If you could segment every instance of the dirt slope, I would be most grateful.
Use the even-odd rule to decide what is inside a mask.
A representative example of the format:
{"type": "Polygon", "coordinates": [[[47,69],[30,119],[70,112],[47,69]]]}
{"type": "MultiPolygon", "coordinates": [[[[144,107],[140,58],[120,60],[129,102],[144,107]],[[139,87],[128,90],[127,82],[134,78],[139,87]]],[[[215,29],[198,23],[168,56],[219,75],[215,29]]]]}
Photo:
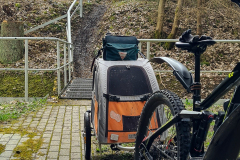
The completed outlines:
{"type": "Polygon", "coordinates": [[[75,77],[88,78],[92,76],[92,75],[90,71],[91,64],[94,56],[94,52],[95,50],[96,52],[95,45],[100,38],[101,40],[101,38],[97,33],[98,28],[99,28],[98,24],[102,17],[105,12],[106,8],[105,5],[101,4],[94,4],[91,8],[91,10],[86,14],[84,16],[78,23],[80,25],[76,25],[78,26],[74,31],[73,35],[76,34],[73,41],[74,45],[75,46],[73,60],[74,58],[74,75],[75,77]]]}

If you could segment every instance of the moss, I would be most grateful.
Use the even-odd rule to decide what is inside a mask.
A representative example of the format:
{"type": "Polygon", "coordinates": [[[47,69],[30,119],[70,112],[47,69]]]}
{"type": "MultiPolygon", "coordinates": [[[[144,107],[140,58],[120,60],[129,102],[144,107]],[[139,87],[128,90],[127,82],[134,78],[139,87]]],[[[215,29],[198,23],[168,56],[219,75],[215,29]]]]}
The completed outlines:
{"type": "Polygon", "coordinates": [[[42,133],[38,131],[39,130],[33,129],[34,130],[27,128],[29,129],[25,128],[19,127],[16,129],[15,129],[11,127],[7,128],[2,128],[1,126],[0,131],[0,133],[5,134],[20,134],[21,136],[28,135],[29,138],[33,138],[34,137],[39,133],[42,133]]]}
{"type": "Polygon", "coordinates": [[[15,7],[20,8],[21,8],[21,4],[19,3],[17,3],[16,2],[15,7]]]}
{"type": "MultiPolygon", "coordinates": [[[[173,42],[166,42],[164,48],[168,50],[170,50],[174,47],[175,43],[173,42]]],[[[174,35],[170,33],[168,37],[166,38],[169,39],[173,39],[174,37],[174,35]]]]}
{"type": "MultiPolygon", "coordinates": [[[[16,147],[15,147],[13,151],[14,153],[14,157],[17,157],[17,159],[31,160],[32,158],[32,154],[33,156],[35,152],[36,154],[42,145],[43,141],[43,139],[42,138],[36,139],[34,139],[35,136],[40,133],[41,135],[42,133],[35,129],[24,128],[20,127],[16,129],[11,128],[13,127],[6,128],[2,128],[4,127],[0,126],[0,133],[5,134],[20,134],[21,136],[28,135],[29,139],[24,142],[16,147]]],[[[5,145],[0,144],[0,154],[4,152],[5,150],[5,145]]]]}
{"type": "MultiPolygon", "coordinates": [[[[13,127],[9,126],[11,127],[4,128],[5,125],[1,125],[0,123],[0,133],[3,134],[18,134],[22,136],[29,137],[29,139],[17,146],[13,151],[14,155],[12,156],[17,157],[14,159],[18,160],[20,159],[29,160],[33,159],[33,157],[38,151],[42,145],[43,141],[42,136],[41,136],[43,133],[35,128],[30,128],[28,127],[26,128],[21,125],[20,124],[18,128],[13,127]],[[39,139],[33,137],[37,136],[40,135],[40,137],[39,139]]],[[[0,144],[0,154],[5,151],[4,150],[5,146],[4,146],[0,144]]],[[[36,116],[37,112],[32,112],[31,114],[33,118],[34,117],[36,116]]],[[[20,122],[17,120],[15,120],[8,124],[12,124],[20,122]]],[[[39,153],[39,155],[42,155],[42,153],[39,153]]]]}
{"type": "Polygon", "coordinates": [[[156,30],[154,34],[154,38],[159,39],[165,39],[167,36],[166,32],[159,32],[156,30]]]}
{"type": "MultiPolygon", "coordinates": [[[[5,85],[0,85],[0,93],[1,97],[24,97],[25,89],[25,76],[24,72],[0,72],[0,84],[4,84],[5,85]]],[[[29,83],[28,87],[29,91],[29,97],[43,97],[47,94],[51,93],[54,85],[53,81],[55,76],[54,76],[53,72],[48,72],[41,74],[33,73],[29,73],[29,83]]]]}
{"type": "Polygon", "coordinates": [[[37,153],[41,146],[43,142],[43,139],[42,138],[36,139],[31,138],[16,147],[15,148],[13,151],[14,151],[14,155],[12,156],[17,157],[21,159],[30,160],[32,159],[32,155],[35,153],[37,153]]]}
{"type": "Polygon", "coordinates": [[[203,65],[210,66],[210,62],[204,61],[200,63],[202,64],[200,65],[203,65]]]}
{"type": "Polygon", "coordinates": [[[5,147],[7,146],[0,144],[0,154],[4,152],[5,151],[5,147]]]}
{"type": "MultiPolygon", "coordinates": [[[[42,138],[36,139],[34,139],[35,136],[40,133],[41,135],[42,133],[35,129],[23,128],[20,126],[19,128],[15,129],[11,128],[13,127],[6,128],[2,128],[4,127],[0,126],[0,133],[5,134],[19,134],[22,136],[26,135],[30,138],[24,142],[13,149],[14,157],[17,157],[17,159],[31,160],[35,152],[36,154],[42,145],[43,141],[43,139],[42,138]]],[[[5,150],[5,146],[0,144],[0,154],[4,152],[5,150]]]]}

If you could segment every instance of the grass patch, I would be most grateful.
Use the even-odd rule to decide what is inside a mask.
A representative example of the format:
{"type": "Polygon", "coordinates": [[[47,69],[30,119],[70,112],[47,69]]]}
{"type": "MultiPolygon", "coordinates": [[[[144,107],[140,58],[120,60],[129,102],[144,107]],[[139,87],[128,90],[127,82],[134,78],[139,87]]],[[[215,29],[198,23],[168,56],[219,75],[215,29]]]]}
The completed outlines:
{"type": "Polygon", "coordinates": [[[117,160],[132,160],[134,159],[133,152],[125,152],[121,151],[117,152],[114,151],[114,153],[108,154],[104,154],[101,156],[93,156],[92,159],[95,160],[114,160],[112,159],[117,160]]]}
{"type": "Polygon", "coordinates": [[[44,99],[36,100],[32,102],[25,102],[13,101],[10,103],[6,103],[0,104],[0,122],[6,121],[9,120],[17,119],[19,117],[23,114],[35,111],[37,110],[45,104],[47,99],[46,98],[44,99]]]}
{"type": "MultiPolygon", "coordinates": [[[[9,123],[13,124],[18,122],[18,120],[12,120],[21,116],[21,115],[30,113],[34,111],[38,111],[45,104],[47,99],[46,98],[44,99],[36,100],[32,102],[25,102],[13,101],[9,103],[0,104],[0,133],[3,134],[17,134],[21,135],[21,137],[25,136],[29,138],[24,142],[15,147],[13,151],[14,155],[12,156],[16,157],[16,160],[22,159],[27,160],[33,159],[33,155],[38,152],[43,142],[43,140],[40,136],[40,138],[34,138],[35,136],[40,135],[42,135],[42,132],[37,130],[37,128],[28,128],[30,127],[25,128],[21,125],[18,126],[18,128],[12,127],[4,127],[4,125],[1,125],[1,122],[5,121],[12,121],[9,123]]],[[[0,154],[4,152],[5,150],[5,146],[0,144],[0,154]]]]}

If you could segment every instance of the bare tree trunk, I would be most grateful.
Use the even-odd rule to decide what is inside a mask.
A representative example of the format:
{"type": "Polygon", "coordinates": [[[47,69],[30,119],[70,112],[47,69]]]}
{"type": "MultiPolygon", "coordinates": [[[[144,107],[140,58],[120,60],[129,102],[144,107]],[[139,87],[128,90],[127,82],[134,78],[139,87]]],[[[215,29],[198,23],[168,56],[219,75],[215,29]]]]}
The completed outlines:
{"type": "Polygon", "coordinates": [[[157,25],[155,34],[155,38],[164,38],[162,37],[163,33],[163,27],[164,13],[164,9],[166,0],[159,0],[158,12],[157,25]]]}
{"type": "Polygon", "coordinates": [[[197,0],[197,4],[198,2],[197,7],[198,5],[197,12],[197,35],[201,36],[202,34],[202,10],[203,12],[202,5],[202,1],[204,0],[197,0]]]}
{"type": "MultiPolygon", "coordinates": [[[[23,57],[24,52],[24,44],[22,40],[0,40],[0,62],[5,64],[7,63],[11,63],[17,61],[23,57]]],[[[1,27],[1,37],[23,37],[24,35],[24,30],[23,23],[21,22],[7,21],[3,21],[1,27]]]]}
{"type": "MultiPolygon", "coordinates": [[[[176,36],[180,21],[179,20],[180,14],[182,10],[183,2],[185,0],[178,0],[178,2],[175,12],[174,22],[172,28],[171,32],[167,38],[168,39],[174,39],[176,36]]],[[[166,49],[171,49],[174,45],[175,44],[171,42],[167,42],[165,45],[166,49]]]]}

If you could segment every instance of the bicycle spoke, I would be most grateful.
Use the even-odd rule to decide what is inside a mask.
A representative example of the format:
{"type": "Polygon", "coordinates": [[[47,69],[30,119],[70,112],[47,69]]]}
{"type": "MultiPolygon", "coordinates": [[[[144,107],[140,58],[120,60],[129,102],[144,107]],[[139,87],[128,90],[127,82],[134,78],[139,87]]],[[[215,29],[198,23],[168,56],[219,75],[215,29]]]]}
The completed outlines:
{"type": "Polygon", "coordinates": [[[153,146],[162,154],[167,157],[167,158],[173,160],[177,158],[173,158],[169,156],[169,155],[165,153],[165,151],[160,149],[160,148],[155,145],[151,145],[153,146]]]}
{"type": "Polygon", "coordinates": [[[156,138],[152,139],[149,141],[145,141],[142,144],[144,138],[148,137],[153,134],[154,134],[157,128],[164,125],[171,119],[175,116],[175,114],[184,108],[183,104],[181,104],[181,100],[175,95],[170,92],[165,91],[161,91],[161,92],[154,94],[148,101],[144,107],[140,120],[140,124],[138,129],[138,133],[136,140],[136,149],[135,156],[138,159],[140,156],[141,160],[161,160],[170,159],[174,160],[178,158],[183,159],[187,159],[188,155],[188,146],[183,146],[185,140],[190,138],[190,134],[184,132],[189,130],[187,125],[182,125],[184,122],[179,123],[182,128],[179,128],[178,124],[173,125],[161,134],[156,135],[156,138]],[[181,139],[179,136],[184,133],[186,139],[181,139]],[[162,97],[163,93],[166,97],[162,97]],[[166,98],[167,97],[171,100],[167,100],[166,98]],[[156,103],[156,99],[158,100],[156,103]]]}

